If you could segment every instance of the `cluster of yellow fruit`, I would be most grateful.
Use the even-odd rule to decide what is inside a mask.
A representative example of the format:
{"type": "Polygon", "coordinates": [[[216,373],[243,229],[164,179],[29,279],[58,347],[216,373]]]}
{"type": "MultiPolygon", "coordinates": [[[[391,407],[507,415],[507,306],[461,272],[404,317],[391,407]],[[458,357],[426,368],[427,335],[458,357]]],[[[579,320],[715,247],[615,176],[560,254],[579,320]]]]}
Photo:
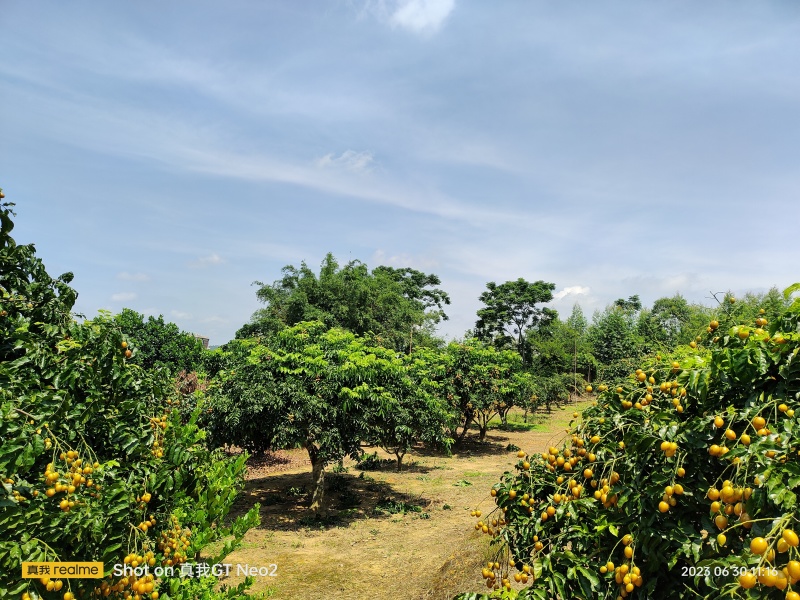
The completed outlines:
{"type": "Polygon", "coordinates": [[[615,567],[614,563],[611,561],[600,567],[599,572],[603,575],[613,573],[615,581],[619,587],[617,599],[625,598],[635,591],[635,587],[641,587],[644,582],[640,569],[634,564],[633,559],[634,549],[633,538],[630,534],[626,534],[622,539],[624,549],[623,553],[627,562],[615,567]]]}
{"type": "MultiPolygon", "coordinates": [[[[771,338],[768,332],[763,329],[768,323],[768,320],[762,316],[755,319],[755,327],[752,331],[760,340],[765,342],[770,341],[774,344],[782,345],[788,342],[782,333],[776,332],[771,338]]],[[[751,334],[750,328],[746,326],[735,326],[730,330],[732,335],[737,337],[742,340],[747,340],[751,334]]],[[[719,325],[717,321],[712,321],[706,331],[711,334],[719,325]],[[712,327],[713,326],[716,322],[716,326],[712,327]]],[[[713,337],[713,342],[719,342],[720,337],[713,337]]],[[[765,314],[764,309],[760,309],[759,314],[761,315],[765,314]]]]}
{"type": "Polygon", "coordinates": [[[612,486],[620,479],[619,473],[612,471],[609,478],[603,478],[598,481],[593,480],[589,482],[593,488],[596,487],[593,497],[601,502],[605,508],[609,508],[617,504],[618,498],[616,494],[609,493],[612,486]]]}
{"type": "Polygon", "coordinates": [[[676,442],[672,442],[664,440],[660,446],[661,451],[664,452],[666,457],[672,457],[676,454],[678,449],[678,445],[676,442]]]}
{"type": "Polygon", "coordinates": [[[132,351],[128,348],[128,344],[126,341],[122,341],[124,342],[121,342],[121,347],[124,351],[124,354],[125,358],[131,358],[132,354],[132,351]]]}
{"type": "MultiPolygon", "coordinates": [[[[478,521],[475,526],[475,530],[480,531],[491,536],[495,534],[495,530],[491,528],[496,528],[499,526],[504,526],[506,522],[503,516],[499,518],[494,518],[485,522],[481,520],[478,521]]],[[[481,518],[482,512],[479,510],[474,510],[469,514],[473,517],[481,518]]]]}
{"type": "MultiPolygon", "coordinates": [[[[582,473],[584,479],[588,481],[589,485],[594,491],[592,495],[595,500],[600,500],[607,509],[617,503],[617,495],[611,493],[611,487],[619,480],[620,476],[617,472],[611,471],[608,477],[597,479],[591,466],[587,466],[582,473]]],[[[553,503],[557,504],[580,498],[583,494],[585,489],[583,484],[579,483],[572,478],[568,480],[560,474],[555,481],[558,485],[563,487],[564,493],[557,492],[552,497],[553,503]]],[[[590,464],[596,461],[596,455],[585,450],[583,440],[576,435],[573,435],[573,446],[578,447],[577,452],[581,458],[590,464]]],[[[549,466],[553,466],[554,458],[556,466],[561,458],[557,448],[551,446],[547,453],[542,453],[542,459],[547,460],[549,466]]],[[[542,512],[541,520],[545,521],[555,515],[555,508],[551,505],[542,512]]],[[[590,437],[590,443],[598,444],[601,438],[597,435],[590,437]]],[[[570,448],[565,448],[561,454],[572,459],[570,448]]],[[[564,462],[564,471],[572,471],[566,467],[571,463],[564,462]]]]}
{"type": "MultiPolygon", "coordinates": [[[[713,422],[714,428],[719,429],[724,428],[722,444],[713,444],[709,446],[708,454],[720,458],[725,456],[732,449],[726,444],[730,442],[737,443],[737,439],[744,446],[750,446],[752,438],[746,431],[739,436],[729,423],[726,427],[725,420],[720,416],[716,416],[713,422]]],[[[773,433],[767,425],[766,419],[761,416],[755,416],[750,423],[755,434],[760,437],[767,438],[777,447],[782,441],[781,435],[773,433]]],[[[788,459],[784,453],[778,456],[778,450],[771,448],[763,451],[766,457],[773,459],[777,457],[780,462],[784,462],[788,459]]],[[[778,406],[778,410],[790,418],[794,416],[794,410],[790,408],[783,402],[778,406]]],[[[736,465],[740,462],[739,457],[734,457],[730,460],[736,465]]]]}
{"type": "MultiPolygon", "coordinates": [[[[44,576],[39,579],[40,583],[44,586],[47,591],[60,591],[65,583],[61,580],[57,579],[51,579],[50,577],[44,576]]],[[[27,593],[23,594],[23,600],[24,600],[26,594],[28,594],[28,598],[30,598],[30,594],[27,593]]]]}
{"type": "MultiPolygon", "coordinates": [[[[159,592],[155,589],[157,585],[154,575],[149,573],[141,576],[132,573],[114,581],[105,580],[93,589],[93,595],[100,597],[111,597],[126,600],[142,600],[146,595],[152,600],[158,600],[159,592]]],[[[157,563],[154,553],[150,551],[142,555],[131,553],[124,558],[124,563],[134,569],[144,566],[153,566],[157,563]]]]}
{"type": "MultiPolygon", "coordinates": [[[[525,584],[535,579],[532,568],[528,565],[523,565],[522,570],[518,572],[511,577],[509,571],[501,571],[501,566],[499,562],[487,562],[487,566],[482,568],[482,576],[485,580],[487,588],[499,590],[501,587],[507,591],[511,591],[511,579],[518,583],[525,584]]],[[[508,563],[510,568],[516,567],[513,559],[509,559],[508,563]]]]}
{"type": "Polygon", "coordinates": [[[146,533],[150,527],[156,526],[156,520],[154,516],[150,515],[149,519],[145,519],[138,524],[137,528],[146,533]]]}
{"type": "Polygon", "coordinates": [[[660,512],[665,513],[677,504],[677,500],[674,496],[681,496],[684,492],[684,487],[679,483],[675,483],[672,485],[665,486],[665,490],[661,500],[658,506],[660,512]]]}
{"type": "Polygon", "coordinates": [[[557,468],[567,472],[572,472],[579,463],[584,460],[590,463],[594,462],[597,458],[594,454],[587,451],[584,440],[577,436],[573,436],[573,441],[572,448],[564,448],[561,452],[555,447],[550,447],[547,452],[543,452],[540,457],[547,462],[548,471],[555,472],[557,468]]]}
{"type": "Polygon", "coordinates": [[[72,495],[83,485],[91,497],[97,497],[102,487],[91,478],[96,469],[100,469],[101,465],[96,462],[92,464],[84,464],[77,451],[70,450],[59,454],[59,459],[65,461],[67,468],[62,475],[51,462],[47,466],[43,478],[46,485],[53,486],[46,488],[45,493],[46,497],[52,497],[59,493],[66,492],[67,496],[60,501],[59,506],[62,511],[67,512],[77,504],[72,495]]]}
{"type": "MultiPolygon", "coordinates": [[[[629,399],[624,395],[625,389],[620,385],[615,390],[618,395],[622,407],[626,409],[634,408],[638,410],[642,410],[653,402],[654,398],[656,380],[654,372],[649,375],[641,369],[638,369],[629,377],[645,387],[635,395],[635,402],[629,399]]],[[[672,397],[672,404],[680,414],[684,409],[680,400],[686,396],[686,389],[679,386],[678,381],[662,381],[658,386],[659,391],[666,396],[672,397]]],[[[680,369],[680,363],[672,362],[672,372],[677,373],[680,369]]],[[[598,392],[606,391],[607,387],[605,384],[598,386],[598,392]]],[[[586,392],[593,392],[592,386],[586,386],[586,392]]]]}
{"type": "MultiPolygon", "coordinates": [[[[763,557],[762,563],[766,560],[766,566],[759,565],[756,569],[748,571],[739,575],[738,580],[740,586],[746,589],[751,589],[759,583],[767,587],[774,587],[782,591],[786,589],[789,585],[794,586],[800,582],[800,562],[796,560],[790,560],[781,568],[775,567],[771,564],[775,562],[775,549],[780,553],[785,553],[791,549],[796,553],[796,549],[800,543],[797,533],[789,528],[785,528],[781,533],[780,537],[773,538],[772,543],[764,537],[754,537],[750,543],[750,549],[752,553],[763,557]]],[[[786,595],[786,600],[800,600],[800,595],[795,591],[789,591],[786,595]]]]}
{"type": "Polygon", "coordinates": [[[186,528],[182,528],[179,523],[177,518],[173,515],[171,519],[172,527],[168,530],[161,532],[158,548],[165,557],[162,562],[162,566],[176,566],[186,562],[187,558],[186,553],[190,546],[191,529],[186,528]]]}
{"type": "Polygon", "coordinates": [[[151,448],[151,454],[157,458],[162,458],[164,454],[164,448],[163,444],[164,438],[163,433],[166,429],[168,424],[166,413],[160,417],[150,417],[150,426],[154,434],[154,441],[151,448]]]}
{"type": "MultiPolygon", "coordinates": [[[[742,527],[749,530],[752,526],[751,516],[745,511],[744,504],[750,497],[752,493],[752,489],[748,487],[744,488],[737,487],[729,480],[725,480],[721,489],[714,487],[710,488],[707,493],[707,498],[712,501],[710,509],[715,516],[714,521],[718,529],[725,530],[728,526],[729,521],[728,517],[733,515],[738,516],[742,527]]],[[[724,546],[727,540],[724,534],[719,534],[717,540],[719,545],[724,546]]]]}

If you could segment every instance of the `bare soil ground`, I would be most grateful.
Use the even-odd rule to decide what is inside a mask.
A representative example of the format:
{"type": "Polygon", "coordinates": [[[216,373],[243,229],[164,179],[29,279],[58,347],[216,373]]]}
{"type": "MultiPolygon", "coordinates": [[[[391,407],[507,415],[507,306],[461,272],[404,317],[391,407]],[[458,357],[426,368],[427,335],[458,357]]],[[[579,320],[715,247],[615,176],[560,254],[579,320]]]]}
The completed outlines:
{"type": "MultiPolygon", "coordinates": [[[[352,461],[345,461],[346,473],[326,472],[326,505],[331,509],[324,519],[315,519],[307,509],[311,487],[310,465],[304,450],[278,452],[256,461],[251,459],[246,487],[233,511],[241,514],[258,501],[261,505],[261,525],[247,533],[242,547],[227,558],[225,562],[260,567],[276,564],[275,577],[257,577],[253,590],[268,591],[274,599],[324,598],[334,600],[359,600],[376,597],[385,600],[450,600],[459,592],[485,590],[480,573],[481,565],[493,556],[487,536],[476,533],[470,511],[480,508],[486,515],[495,507],[488,490],[517,462],[515,445],[530,453],[541,452],[561,439],[572,412],[582,405],[570,405],[568,409],[534,415],[529,420],[537,425],[532,431],[490,429],[483,444],[470,434],[461,449],[449,457],[420,448],[407,454],[402,472],[397,472],[389,456],[378,449],[377,453],[387,461],[370,470],[359,470],[352,461]]],[[[244,578],[235,576],[235,571],[222,583],[236,585],[244,578]]],[[[512,420],[521,420],[521,415],[512,415],[512,420]]]]}

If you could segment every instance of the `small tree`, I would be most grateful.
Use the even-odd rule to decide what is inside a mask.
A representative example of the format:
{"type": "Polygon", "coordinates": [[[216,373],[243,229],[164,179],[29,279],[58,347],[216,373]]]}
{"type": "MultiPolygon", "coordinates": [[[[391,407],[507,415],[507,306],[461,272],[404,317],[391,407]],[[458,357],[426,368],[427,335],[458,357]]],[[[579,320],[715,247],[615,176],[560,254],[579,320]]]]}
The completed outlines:
{"type": "Polygon", "coordinates": [[[521,368],[521,358],[515,351],[498,350],[473,338],[460,343],[451,343],[443,356],[445,363],[443,392],[448,400],[453,417],[452,434],[458,445],[462,442],[473,422],[478,424],[480,441],[485,438],[489,421],[495,416],[507,411],[513,404],[515,396],[512,375],[521,368]]]}
{"type": "Polygon", "coordinates": [[[328,329],[322,321],[303,322],[279,332],[265,345],[256,340],[233,341],[226,352],[227,368],[219,371],[215,385],[211,389],[214,406],[212,426],[216,443],[232,443],[258,452],[270,449],[304,447],[312,464],[313,487],[311,509],[318,512],[322,507],[325,466],[349,456],[355,460],[360,456],[362,442],[375,442],[392,449],[399,461],[423,426],[415,421],[415,412],[434,407],[427,396],[415,397],[415,387],[400,356],[392,350],[368,344],[366,340],[339,328],[328,329]]]}
{"type": "Polygon", "coordinates": [[[552,412],[552,405],[560,406],[568,401],[570,395],[567,383],[565,381],[565,375],[559,374],[554,375],[535,377],[534,382],[536,404],[544,404],[548,412],[552,412]]]}
{"type": "Polygon", "coordinates": [[[405,356],[404,360],[409,379],[404,385],[396,386],[390,399],[391,407],[381,418],[373,434],[372,445],[378,445],[387,452],[396,456],[397,470],[401,471],[403,458],[415,443],[420,441],[448,450],[454,440],[447,435],[447,428],[450,418],[450,414],[445,403],[438,396],[439,385],[425,376],[430,370],[425,357],[435,354],[433,350],[423,349],[424,351],[405,356]]]}

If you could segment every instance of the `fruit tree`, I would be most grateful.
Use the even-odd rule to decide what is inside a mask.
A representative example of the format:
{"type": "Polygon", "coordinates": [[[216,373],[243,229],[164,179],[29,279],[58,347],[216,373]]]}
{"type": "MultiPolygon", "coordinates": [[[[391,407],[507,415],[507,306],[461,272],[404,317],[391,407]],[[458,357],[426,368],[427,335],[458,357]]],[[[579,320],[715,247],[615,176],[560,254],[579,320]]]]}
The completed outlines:
{"type": "MultiPolygon", "coordinates": [[[[487,587],[499,594],[525,585],[518,598],[756,598],[795,599],[800,591],[800,519],[797,513],[797,495],[800,484],[800,429],[796,413],[800,408],[800,299],[796,299],[784,312],[769,320],[765,316],[722,330],[730,303],[722,304],[721,313],[709,323],[701,340],[680,350],[676,356],[644,359],[624,384],[609,386],[595,384],[596,403],[576,416],[565,442],[533,456],[522,453],[515,471],[507,473],[490,491],[494,510],[475,526],[492,537],[497,558],[482,571],[487,587]]],[[[797,284],[786,291],[787,298],[800,289],[797,284]]]]}
{"type": "Polygon", "coordinates": [[[376,443],[402,455],[415,436],[442,438],[443,428],[438,419],[442,411],[431,404],[435,400],[423,390],[418,390],[408,372],[402,356],[392,350],[372,344],[366,339],[339,328],[329,328],[321,321],[309,321],[280,330],[263,345],[259,339],[235,340],[220,354],[221,369],[217,373],[210,389],[213,405],[211,426],[216,444],[233,444],[258,452],[270,449],[302,447],[307,450],[312,466],[313,486],[311,508],[316,512],[322,508],[325,466],[349,456],[356,459],[360,456],[362,443],[376,443]]]}
{"type": "Polygon", "coordinates": [[[11,205],[0,203],[0,478],[0,598],[86,599],[92,594],[113,598],[215,598],[240,597],[245,587],[215,593],[216,576],[189,581],[171,575],[114,576],[113,564],[173,568],[191,559],[219,536],[231,534],[218,556],[222,558],[258,520],[257,508],[230,524],[224,520],[242,483],[245,456],[234,460],[206,448],[203,431],[196,425],[197,413],[184,425],[170,406],[173,384],[162,371],[151,372],[130,364],[129,358],[137,352],[107,314],[83,323],[75,322],[70,311],[76,298],[69,273],[57,278],[50,277],[31,245],[17,245],[10,235],[13,227],[11,205]],[[97,579],[22,578],[22,561],[96,561],[104,564],[104,577],[97,579]]]}

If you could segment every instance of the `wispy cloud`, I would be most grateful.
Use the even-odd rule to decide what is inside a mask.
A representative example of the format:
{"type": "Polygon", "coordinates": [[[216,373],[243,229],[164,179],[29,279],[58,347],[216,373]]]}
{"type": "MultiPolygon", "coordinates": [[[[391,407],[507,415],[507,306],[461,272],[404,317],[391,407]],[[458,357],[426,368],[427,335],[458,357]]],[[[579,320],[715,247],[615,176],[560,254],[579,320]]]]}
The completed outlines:
{"type": "Polygon", "coordinates": [[[294,185],[321,192],[477,224],[501,222],[520,217],[519,210],[512,214],[491,207],[471,205],[443,192],[433,184],[414,180],[405,173],[394,173],[374,168],[375,162],[373,152],[348,150],[337,156],[331,153],[315,160],[288,159],[266,150],[259,152],[244,152],[231,147],[231,142],[221,132],[143,109],[114,105],[113,110],[96,98],[78,95],[71,99],[61,96],[57,103],[51,95],[23,92],[18,101],[40,105],[40,109],[53,115],[68,114],[71,118],[54,120],[47,134],[53,138],[97,152],[129,158],[150,160],[182,173],[194,173],[256,183],[267,182],[294,185]],[[140,127],[145,121],[149,127],[140,127]]]}
{"type": "Polygon", "coordinates": [[[170,314],[172,317],[187,320],[192,319],[192,315],[189,313],[181,311],[176,310],[172,310],[171,309],[170,314]]]}
{"type": "Polygon", "coordinates": [[[316,161],[317,166],[324,168],[342,168],[354,172],[363,172],[371,170],[371,166],[373,162],[374,158],[372,153],[368,151],[358,152],[351,150],[346,150],[337,157],[330,153],[324,156],[316,161]]]}
{"type": "Polygon", "coordinates": [[[119,292],[121,293],[116,293],[111,296],[111,300],[115,302],[126,302],[131,301],[137,298],[136,293],[130,292],[119,292]]]}
{"type": "Polygon", "coordinates": [[[397,207],[416,212],[476,223],[501,222],[520,216],[518,211],[514,216],[491,207],[471,206],[455,199],[431,186],[398,181],[389,175],[378,177],[362,177],[348,169],[329,169],[289,162],[266,155],[250,155],[217,149],[213,144],[206,146],[205,150],[187,146],[179,149],[168,160],[190,171],[254,182],[274,182],[292,184],[336,195],[397,207]]]}
{"type": "Polygon", "coordinates": [[[149,275],[139,272],[135,273],[131,273],[123,271],[117,274],[117,279],[125,281],[144,282],[150,279],[149,275]]]}
{"type": "Polygon", "coordinates": [[[201,257],[196,260],[189,263],[190,268],[203,268],[220,265],[225,263],[226,261],[216,253],[212,253],[209,255],[201,257]]]}

